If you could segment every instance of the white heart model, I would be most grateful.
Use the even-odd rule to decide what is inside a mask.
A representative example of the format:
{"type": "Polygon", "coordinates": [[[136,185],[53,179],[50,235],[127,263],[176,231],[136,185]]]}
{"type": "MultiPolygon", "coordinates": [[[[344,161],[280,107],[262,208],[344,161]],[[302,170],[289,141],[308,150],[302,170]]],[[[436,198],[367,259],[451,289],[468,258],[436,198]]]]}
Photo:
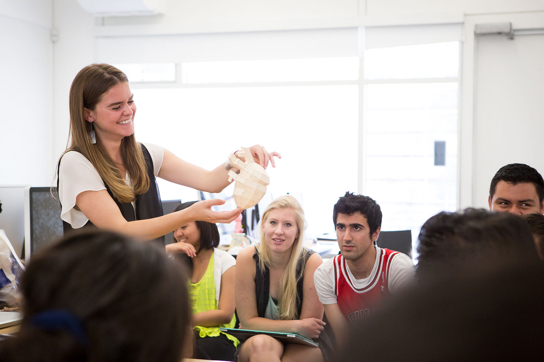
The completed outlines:
{"type": "Polygon", "coordinates": [[[244,159],[244,161],[241,160],[232,153],[229,158],[231,165],[235,166],[240,169],[240,173],[236,173],[231,169],[228,174],[229,176],[228,182],[235,180],[234,197],[237,206],[242,209],[247,209],[257,204],[265,194],[270,181],[269,177],[264,168],[258,164],[254,162],[251,152],[248,148],[244,148],[236,153],[244,159]]]}

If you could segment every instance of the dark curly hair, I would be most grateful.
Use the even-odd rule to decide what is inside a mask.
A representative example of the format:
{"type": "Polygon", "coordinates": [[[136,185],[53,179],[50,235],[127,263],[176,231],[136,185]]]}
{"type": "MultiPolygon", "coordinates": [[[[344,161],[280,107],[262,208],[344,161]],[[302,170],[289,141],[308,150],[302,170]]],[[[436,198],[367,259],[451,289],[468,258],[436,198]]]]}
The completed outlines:
{"type": "Polygon", "coordinates": [[[338,202],[334,205],[333,212],[333,221],[336,228],[338,213],[342,214],[351,215],[356,212],[359,212],[366,217],[369,225],[370,236],[381,226],[382,220],[382,214],[380,206],[371,197],[360,195],[356,195],[347,191],[344,196],[339,198],[338,202]]]}

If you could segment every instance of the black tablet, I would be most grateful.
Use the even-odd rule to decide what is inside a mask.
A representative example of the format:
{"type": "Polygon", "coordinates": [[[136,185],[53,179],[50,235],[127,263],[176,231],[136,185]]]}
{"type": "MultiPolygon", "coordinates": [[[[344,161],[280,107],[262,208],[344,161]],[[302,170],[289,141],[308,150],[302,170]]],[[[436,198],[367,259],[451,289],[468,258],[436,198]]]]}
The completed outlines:
{"type": "Polygon", "coordinates": [[[262,334],[270,336],[279,340],[285,343],[295,343],[313,347],[318,347],[318,343],[310,339],[304,337],[300,335],[293,333],[276,332],[253,330],[230,328],[219,328],[224,332],[234,336],[242,342],[251,337],[255,335],[262,334]]]}

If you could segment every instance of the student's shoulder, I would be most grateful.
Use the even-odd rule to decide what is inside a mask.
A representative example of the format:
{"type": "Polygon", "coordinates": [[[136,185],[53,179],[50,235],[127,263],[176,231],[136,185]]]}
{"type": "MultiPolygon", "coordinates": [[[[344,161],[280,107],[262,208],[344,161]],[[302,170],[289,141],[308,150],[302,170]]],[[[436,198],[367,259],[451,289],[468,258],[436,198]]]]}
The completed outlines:
{"type": "Polygon", "coordinates": [[[214,253],[216,258],[220,259],[223,261],[234,262],[235,264],[236,260],[232,255],[227,252],[217,248],[214,248],[214,253]]]}
{"type": "Polygon", "coordinates": [[[255,246],[251,245],[246,247],[239,252],[237,256],[236,260],[238,264],[242,263],[246,263],[251,261],[253,260],[253,256],[255,253],[255,246]]]}
{"type": "Polygon", "coordinates": [[[328,275],[333,274],[334,262],[334,258],[332,258],[325,261],[317,268],[316,273],[317,274],[318,273],[321,275],[328,275]]]}
{"type": "Polygon", "coordinates": [[[309,256],[306,262],[306,266],[305,268],[306,270],[311,269],[316,269],[321,265],[323,264],[323,261],[321,257],[318,253],[312,252],[309,256]]]}
{"type": "Polygon", "coordinates": [[[394,265],[399,268],[413,268],[414,266],[412,259],[407,255],[401,252],[396,252],[393,256],[391,262],[393,267],[393,265],[394,265]]]}

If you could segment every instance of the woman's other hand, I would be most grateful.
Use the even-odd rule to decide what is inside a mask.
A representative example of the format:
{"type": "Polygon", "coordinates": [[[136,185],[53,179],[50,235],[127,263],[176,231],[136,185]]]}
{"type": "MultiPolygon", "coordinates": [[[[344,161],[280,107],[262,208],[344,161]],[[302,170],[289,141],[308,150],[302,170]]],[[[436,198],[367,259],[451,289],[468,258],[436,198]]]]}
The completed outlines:
{"type": "Polygon", "coordinates": [[[175,242],[170,244],[166,245],[166,253],[170,255],[183,253],[192,258],[196,256],[196,251],[193,245],[187,243],[181,242],[175,242]]]}
{"type": "Polygon", "coordinates": [[[307,338],[314,339],[318,338],[326,323],[319,319],[312,317],[302,319],[298,321],[299,323],[297,333],[307,338]]]}
{"type": "Polygon", "coordinates": [[[277,152],[273,152],[269,153],[263,146],[258,145],[254,145],[249,148],[253,157],[255,162],[262,166],[265,170],[267,168],[269,163],[275,168],[275,162],[274,157],[281,159],[281,155],[277,152]]]}
{"type": "Polygon", "coordinates": [[[228,211],[213,211],[211,206],[222,205],[226,202],[224,200],[216,199],[206,200],[200,201],[194,204],[187,209],[190,213],[189,217],[194,221],[204,221],[212,223],[229,223],[235,220],[240,214],[242,210],[238,208],[228,211]]]}

